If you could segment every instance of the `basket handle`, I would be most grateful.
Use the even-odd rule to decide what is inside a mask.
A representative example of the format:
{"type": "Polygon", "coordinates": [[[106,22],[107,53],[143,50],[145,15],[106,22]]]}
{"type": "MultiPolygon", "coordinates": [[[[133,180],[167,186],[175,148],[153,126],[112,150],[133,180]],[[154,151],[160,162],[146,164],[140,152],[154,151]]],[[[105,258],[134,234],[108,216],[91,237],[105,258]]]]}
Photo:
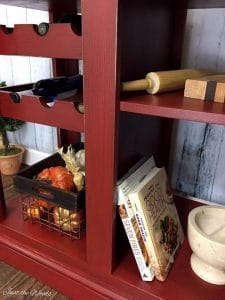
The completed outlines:
{"type": "Polygon", "coordinates": [[[34,186],[30,187],[32,188],[32,190],[36,195],[41,197],[47,200],[52,201],[53,201],[54,197],[54,195],[50,192],[52,191],[49,191],[41,190],[40,187],[38,188],[34,186]]]}

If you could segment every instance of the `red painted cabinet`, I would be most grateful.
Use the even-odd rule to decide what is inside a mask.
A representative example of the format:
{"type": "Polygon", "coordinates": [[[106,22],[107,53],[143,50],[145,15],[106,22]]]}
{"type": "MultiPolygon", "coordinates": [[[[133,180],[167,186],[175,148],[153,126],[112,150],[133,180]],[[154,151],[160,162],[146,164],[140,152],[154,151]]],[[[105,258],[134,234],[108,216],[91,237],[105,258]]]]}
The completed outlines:
{"type": "MultiPolygon", "coordinates": [[[[206,1],[122,0],[82,0],[82,37],[74,35],[68,24],[50,24],[50,31],[43,37],[38,36],[31,25],[17,25],[14,31],[10,34],[3,25],[0,29],[0,54],[43,56],[55,58],[55,73],[69,75],[74,68],[72,64],[79,59],[83,59],[84,69],[84,81],[83,100],[86,114],[80,115],[75,109],[72,102],[59,102],[52,108],[43,107],[38,98],[26,96],[20,104],[11,103],[8,90],[0,93],[0,115],[7,116],[54,126],[76,132],[85,132],[86,166],[86,216],[87,224],[86,233],[80,240],[72,242],[50,233],[36,226],[27,225],[22,219],[18,199],[8,200],[6,204],[1,192],[0,223],[0,258],[32,275],[74,299],[211,299],[221,299],[225,291],[225,287],[206,284],[196,277],[190,269],[189,261],[191,252],[186,240],[166,282],[162,283],[155,280],[149,284],[141,280],[125,235],[116,211],[115,200],[115,185],[117,178],[123,174],[140,155],[153,155],[167,167],[171,128],[174,119],[183,119],[225,124],[225,111],[222,105],[215,103],[204,104],[196,100],[185,99],[181,92],[152,96],[143,93],[120,94],[120,82],[140,78],[151,70],[166,70],[179,68],[180,63],[183,33],[187,8],[208,7],[225,7],[224,1],[206,1]]],[[[53,22],[62,14],[77,10],[77,1],[28,1],[11,1],[10,4],[50,10],[53,22]]],[[[191,207],[185,199],[177,199],[178,208],[185,228],[187,214],[191,207]]]]}

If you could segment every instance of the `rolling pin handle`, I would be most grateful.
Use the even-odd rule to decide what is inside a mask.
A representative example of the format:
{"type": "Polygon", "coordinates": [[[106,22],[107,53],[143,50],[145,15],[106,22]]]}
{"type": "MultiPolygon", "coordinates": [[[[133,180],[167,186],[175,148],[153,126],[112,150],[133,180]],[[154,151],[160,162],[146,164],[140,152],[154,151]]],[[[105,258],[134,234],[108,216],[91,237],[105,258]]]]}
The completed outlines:
{"type": "Polygon", "coordinates": [[[132,81],[124,82],[121,83],[121,91],[131,91],[146,90],[151,88],[151,80],[147,79],[139,79],[141,80],[136,80],[132,81]]]}

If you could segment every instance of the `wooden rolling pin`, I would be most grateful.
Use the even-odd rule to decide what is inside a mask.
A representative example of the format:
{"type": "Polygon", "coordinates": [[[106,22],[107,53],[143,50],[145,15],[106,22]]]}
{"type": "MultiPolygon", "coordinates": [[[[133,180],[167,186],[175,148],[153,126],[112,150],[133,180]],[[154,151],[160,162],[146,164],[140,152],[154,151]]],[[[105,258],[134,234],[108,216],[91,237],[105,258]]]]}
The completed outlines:
{"type": "Polygon", "coordinates": [[[202,77],[204,76],[218,74],[214,71],[210,70],[185,69],[184,69],[179,70],[163,71],[153,72],[147,73],[145,79],[138,80],[125,82],[121,82],[121,91],[131,91],[146,90],[149,94],[153,94],[184,89],[186,79],[202,77]]]}

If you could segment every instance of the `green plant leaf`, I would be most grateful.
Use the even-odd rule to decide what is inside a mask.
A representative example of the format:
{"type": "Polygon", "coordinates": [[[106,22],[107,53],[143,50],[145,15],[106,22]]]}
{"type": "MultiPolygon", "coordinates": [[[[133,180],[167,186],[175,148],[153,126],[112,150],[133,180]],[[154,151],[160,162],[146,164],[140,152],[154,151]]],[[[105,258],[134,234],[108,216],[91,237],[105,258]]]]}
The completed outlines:
{"type": "MultiPolygon", "coordinates": [[[[6,132],[9,131],[13,132],[20,128],[24,123],[24,121],[19,120],[11,118],[5,117],[0,117],[0,134],[2,135],[5,148],[5,153],[7,153],[10,148],[10,147],[6,132]]],[[[6,82],[4,81],[0,81],[0,87],[4,87],[6,86],[6,82]]]]}

